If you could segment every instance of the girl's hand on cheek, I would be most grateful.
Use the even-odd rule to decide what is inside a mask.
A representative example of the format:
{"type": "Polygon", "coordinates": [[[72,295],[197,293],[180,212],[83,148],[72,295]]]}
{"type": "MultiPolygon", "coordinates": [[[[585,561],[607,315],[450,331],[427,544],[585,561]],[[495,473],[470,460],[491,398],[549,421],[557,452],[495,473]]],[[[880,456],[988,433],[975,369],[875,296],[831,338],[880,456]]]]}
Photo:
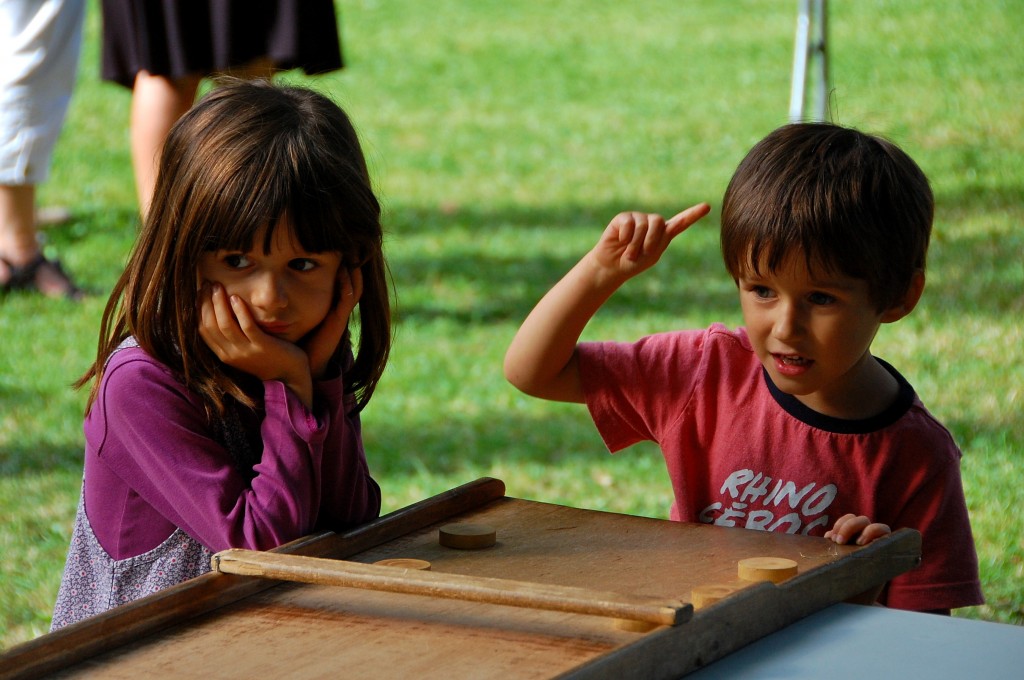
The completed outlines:
{"type": "Polygon", "coordinates": [[[342,263],[338,273],[339,299],[334,308],[330,310],[322,322],[303,342],[303,347],[309,359],[310,370],[314,378],[318,379],[323,377],[348,325],[349,319],[362,294],[363,288],[362,272],[360,268],[349,269],[342,263]]]}
{"type": "Polygon", "coordinates": [[[303,374],[308,378],[309,369],[304,353],[292,343],[276,338],[262,331],[256,323],[246,303],[237,296],[228,296],[222,285],[217,283],[205,283],[199,295],[200,312],[199,333],[204,341],[221,361],[230,366],[263,380],[280,380],[290,385],[304,383],[303,374]]]}

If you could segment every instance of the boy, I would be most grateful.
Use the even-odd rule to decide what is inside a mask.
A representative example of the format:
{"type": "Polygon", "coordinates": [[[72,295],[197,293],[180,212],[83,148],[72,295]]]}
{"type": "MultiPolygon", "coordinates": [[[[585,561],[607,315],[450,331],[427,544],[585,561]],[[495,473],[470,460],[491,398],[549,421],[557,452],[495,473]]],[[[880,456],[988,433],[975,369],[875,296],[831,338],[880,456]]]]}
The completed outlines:
{"type": "Polygon", "coordinates": [[[717,323],[705,330],[660,333],[633,343],[577,343],[587,322],[620,285],[655,264],[671,241],[710,210],[706,203],[691,207],[665,222],[660,216],[635,212],[616,215],[594,248],[537,304],[511,343],[505,359],[505,376],[519,389],[535,397],[586,404],[607,446],[613,452],[642,440],[656,441],[663,451],[674,492],[671,519],[829,537],[836,542],[866,544],[900,526],[922,531],[922,566],[893,580],[878,597],[881,604],[904,609],[941,612],[982,602],[977,563],[959,472],[960,452],[948,431],[930,415],[907,382],[895,369],[870,354],[870,345],[881,324],[897,321],[912,311],[923,292],[925,259],[933,216],[933,197],[926,178],[909,156],[887,141],[829,124],[794,124],[780,128],[753,147],[735,172],[723,200],[721,243],[725,265],[737,284],[745,327],[732,331],[717,323]]]}

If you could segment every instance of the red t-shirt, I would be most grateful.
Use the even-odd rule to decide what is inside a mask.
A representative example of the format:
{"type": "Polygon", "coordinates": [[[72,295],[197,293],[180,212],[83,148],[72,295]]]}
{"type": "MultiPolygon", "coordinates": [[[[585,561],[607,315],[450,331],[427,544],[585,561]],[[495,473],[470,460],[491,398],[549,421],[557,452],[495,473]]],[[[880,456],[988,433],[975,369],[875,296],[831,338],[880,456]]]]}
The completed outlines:
{"type": "Polygon", "coordinates": [[[978,566],[960,476],[961,453],[948,431],[924,407],[907,381],[883,361],[900,384],[900,395],[886,411],[867,420],[843,420],[817,413],[778,389],[768,377],[742,329],[730,331],[718,323],[706,330],[663,333],[632,343],[580,343],[578,350],[580,372],[586,401],[599,432],[612,453],[645,439],[658,443],[664,454],[674,494],[670,517],[675,520],[822,536],[844,513],[855,513],[896,528],[909,527],[922,532],[922,565],[893,580],[883,596],[883,605],[910,610],[948,609],[982,603],[978,566]]]}

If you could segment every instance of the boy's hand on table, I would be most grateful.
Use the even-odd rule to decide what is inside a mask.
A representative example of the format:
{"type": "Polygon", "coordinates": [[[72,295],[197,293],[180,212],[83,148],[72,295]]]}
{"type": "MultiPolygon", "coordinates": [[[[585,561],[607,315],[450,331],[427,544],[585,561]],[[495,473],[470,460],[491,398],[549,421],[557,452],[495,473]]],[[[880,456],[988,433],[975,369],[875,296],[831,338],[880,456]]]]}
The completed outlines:
{"type": "Polygon", "coordinates": [[[838,519],[832,529],[825,533],[825,538],[832,540],[838,544],[846,544],[856,537],[855,545],[864,546],[892,532],[890,526],[879,523],[873,523],[865,516],[859,516],[851,514],[846,514],[838,519]]]}

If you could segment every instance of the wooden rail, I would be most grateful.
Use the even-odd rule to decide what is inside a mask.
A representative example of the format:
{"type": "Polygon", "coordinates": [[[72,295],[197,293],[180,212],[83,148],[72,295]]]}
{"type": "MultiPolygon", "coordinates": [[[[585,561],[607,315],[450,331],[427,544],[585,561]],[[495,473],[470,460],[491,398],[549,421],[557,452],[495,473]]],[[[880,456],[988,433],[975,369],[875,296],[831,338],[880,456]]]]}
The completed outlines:
{"type": "Polygon", "coordinates": [[[582,588],[449,573],[440,573],[345,561],[239,549],[230,549],[213,555],[212,568],[218,572],[315,584],[363,588],[381,591],[461,600],[484,603],[618,618],[661,625],[677,625],[689,619],[693,606],[684,602],[599,591],[582,588]]]}

